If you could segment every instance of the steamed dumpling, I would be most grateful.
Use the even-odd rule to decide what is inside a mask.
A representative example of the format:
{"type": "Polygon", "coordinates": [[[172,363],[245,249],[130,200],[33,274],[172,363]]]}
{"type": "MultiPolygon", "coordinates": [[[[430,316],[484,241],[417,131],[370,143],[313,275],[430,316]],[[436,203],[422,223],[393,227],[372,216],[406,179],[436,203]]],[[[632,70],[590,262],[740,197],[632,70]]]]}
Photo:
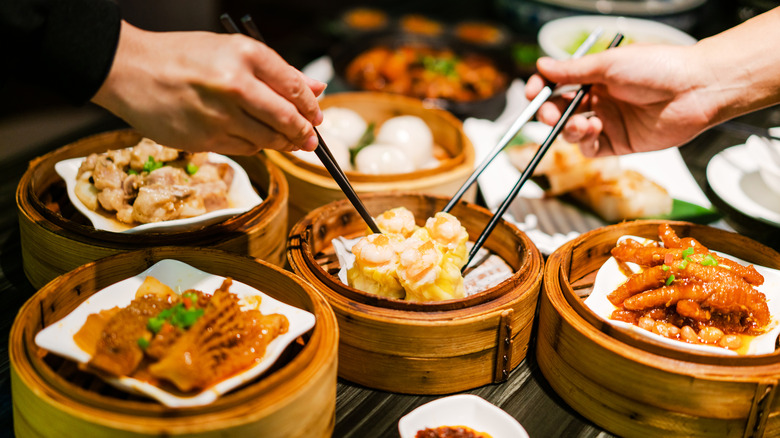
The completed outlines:
{"type": "MultiPolygon", "coordinates": [[[[347,171],[352,169],[350,158],[350,153],[349,149],[343,141],[339,138],[334,136],[330,136],[326,138],[325,133],[320,133],[336,161],[342,169],[342,170],[347,171]]],[[[291,152],[293,155],[309,163],[321,166],[323,165],[317,156],[313,151],[307,151],[300,150],[291,152]]]]}
{"type": "Polygon", "coordinates": [[[336,107],[331,107],[323,110],[323,121],[318,128],[318,130],[329,147],[335,136],[338,138],[349,148],[355,147],[367,129],[367,123],[358,113],[348,108],[336,107]]]}
{"type": "Polygon", "coordinates": [[[420,118],[416,116],[407,115],[396,117],[389,119],[382,124],[376,136],[376,143],[381,144],[395,145],[403,150],[412,162],[415,168],[421,168],[427,166],[434,160],[433,153],[433,136],[427,124],[420,118]]]}
{"type": "Polygon", "coordinates": [[[355,167],[357,171],[362,173],[379,175],[384,174],[407,173],[415,170],[415,166],[413,162],[405,152],[397,146],[381,144],[373,144],[362,148],[355,158],[355,167]]]}
{"type": "Polygon", "coordinates": [[[376,224],[383,233],[400,235],[404,238],[410,237],[414,231],[418,228],[415,222],[414,214],[405,207],[397,207],[384,212],[375,218],[376,224]]]}
{"type": "Polygon", "coordinates": [[[461,270],[454,262],[450,256],[442,251],[444,249],[431,240],[424,241],[412,237],[404,242],[398,255],[397,274],[398,279],[406,294],[405,299],[409,301],[437,301],[461,298],[466,295],[461,270]]]}
{"type": "Polygon", "coordinates": [[[395,248],[399,244],[398,239],[392,238],[385,234],[371,234],[361,239],[353,246],[352,251],[355,257],[354,265],[347,272],[347,276],[350,286],[363,291],[385,297],[403,299],[406,295],[397,278],[396,272],[398,261],[398,255],[395,248]]]}

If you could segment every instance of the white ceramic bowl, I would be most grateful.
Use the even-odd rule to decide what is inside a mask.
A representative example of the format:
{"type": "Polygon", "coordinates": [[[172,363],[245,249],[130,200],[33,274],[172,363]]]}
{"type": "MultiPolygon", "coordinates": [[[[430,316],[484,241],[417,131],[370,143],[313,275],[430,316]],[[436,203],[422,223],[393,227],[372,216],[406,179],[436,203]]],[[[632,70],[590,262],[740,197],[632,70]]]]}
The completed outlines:
{"type": "Polygon", "coordinates": [[[407,414],[399,420],[399,433],[401,438],[414,438],[417,432],[426,428],[434,428],[442,426],[466,426],[476,431],[488,434],[493,438],[528,438],[529,436],[523,427],[511,416],[503,410],[475,395],[463,394],[438,399],[421,406],[407,414]]]}
{"type": "Polygon", "coordinates": [[[681,45],[690,45],[695,43],[696,39],[674,27],[651,20],[616,16],[583,15],[563,18],[550,21],[542,26],[538,34],[538,42],[544,54],[556,59],[567,59],[580,44],[595,28],[600,27],[605,31],[596,46],[605,47],[617,32],[621,32],[625,37],[623,45],[634,42],[645,43],[681,45]]]}
{"type": "MultiPolygon", "coordinates": [[[[753,135],[746,140],[746,146],[750,155],[753,157],[758,165],[759,174],[767,187],[780,196],[780,141],[779,141],[753,135]]],[[[771,128],[772,134],[776,135],[780,134],[780,128],[771,128]]]]}

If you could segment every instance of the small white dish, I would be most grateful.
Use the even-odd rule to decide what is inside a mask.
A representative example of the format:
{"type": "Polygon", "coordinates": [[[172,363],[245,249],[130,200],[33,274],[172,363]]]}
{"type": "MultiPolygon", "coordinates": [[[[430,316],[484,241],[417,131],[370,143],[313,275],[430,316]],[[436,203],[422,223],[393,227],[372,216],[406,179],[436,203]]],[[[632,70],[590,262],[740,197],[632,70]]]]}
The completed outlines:
{"type": "MultiPolygon", "coordinates": [[[[137,275],[107,287],[91,296],[64,318],[45,328],[36,335],[35,341],[38,346],[56,354],[80,363],[87,363],[92,357],[76,344],[73,337],[83,325],[90,314],[117,306],[122,307],[129,305],[135,296],[137,289],[147,276],[153,276],[179,293],[189,289],[195,289],[210,294],[220,287],[225,277],[209,274],[177,260],[166,259],[159,262],[137,275]]],[[[213,402],[221,395],[257,377],[272,365],[291,342],[311,329],[315,323],[315,315],[283,303],[245,284],[234,280],[229,290],[240,298],[251,297],[260,297],[260,311],[264,314],[282,313],[289,321],[288,332],[280,335],[268,344],[264,358],[254,366],[191,396],[182,396],[143,381],[128,377],[104,378],[109,383],[125,391],[142,394],[157,400],[166,406],[175,408],[205,405],[213,402]]]]}
{"type": "Polygon", "coordinates": [[[772,140],[768,138],[751,135],[746,141],[746,146],[749,152],[757,163],[759,170],[759,174],[763,180],[766,186],[770,188],[776,195],[780,196],[780,141],[772,140]]]}
{"type": "Polygon", "coordinates": [[[178,232],[198,228],[218,222],[241,213],[245,213],[261,203],[262,199],[255,191],[247,174],[240,165],[228,157],[213,153],[209,153],[209,161],[228,164],[234,169],[234,177],[228,193],[228,200],[231,208],[215,210],[195,217],[130,226],[108,216],[94,211],[85,206],[75,194],[76,176],[84,157],[65,160],[55,163],[55,170],[65,182],[69,199],[74,206],[85,216],[90,220],[95,229],[128,234],[150,232],[178,232]]]}
{"type": "Polygon", "coordinates": [[[759,166],[755,158],[750,152],[747,145],[742,144],[725,149],[714,156],[707,165],[706,172],[706,177],[709,184],[714,193],[727,204],[746,215],[774,226],[780,226],[780,196],[769,188],[759,173],[759,166]]]}
{"type": "Polygon", "coordinates": [[[538,34],[538,42],[541,49],[546,55],[556,59],[568,59],[571,55],[570,50],[575,49],[586,36],[599,26],[605,30],[601,39],[611,40],[616,33],[621,32],[625,38],[623,45],[632,42],[679,45],[691,45],[697,42],[695,38],[671,26],[653,20],[616,16],[592,15],[580,15],[551,20],[543,25],[538,34]]]}
{"type": "Polygon", "coordinates": [[[518,421],[506,412],[476,395],[463,394],[441,398],[420,406],[400,419],[398,426],[401,438],[414,438],[417,432],[426,428],[434,428],[442,426],[466,426],[476,431],[488,434],[493,438],[529,438],[528,434],[518,421]]]}
{"type": "MultiPolygon", "coordinates": [[[[628,278],[619,267],[614,257],[610,257],[602,266],[597,273],[592,292],[584,302],[593,312],[613,326],[622,328],[659,342],[673,349],[685,351],[694,351],[706,354],[727,355],[737,355],[736,352],[715,346],[693,344],[664,337],[629,323],[610,319],[612,312],[617,309],[606,297],[628,278]]],[[[765,282],[757,289],[765,294],[771,317],[769,328],[766,332],[752,340],[746,354],[751,355],[769,354],[775,352],[775,343],[780,331],[780,271],[758,265],[754,265],[757,271],[764,276],[765,282]]],[[[618,241],[630,238],[640,242],[647,242],[644,238],[633,236],[622,236],[618,241]]],[[[748,263],[735,257],[714,251],[720,255],[743,264],[748,263]]]]}

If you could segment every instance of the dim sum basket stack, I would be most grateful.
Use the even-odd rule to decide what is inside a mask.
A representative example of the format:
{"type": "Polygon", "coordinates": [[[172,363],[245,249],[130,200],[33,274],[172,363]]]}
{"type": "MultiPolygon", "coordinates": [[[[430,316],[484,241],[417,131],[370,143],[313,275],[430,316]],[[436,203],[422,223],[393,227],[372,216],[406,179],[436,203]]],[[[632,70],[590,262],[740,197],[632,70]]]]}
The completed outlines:
{"type": "Polygon", "coordinates": [[[21,309],[11,330],[9,347],[15,431],[18,437],[30,436],[133,437],[160,436],[193,437],[242,436],[285,437],[329,437],[334,429],[335,411],[338,331],[334,314],[326,302],[313,288],[298,277],[269,264],[252,258],[223,251],[185,247],[156,247],[116,255],[86,264],[53,280],[38,291],[21,309]],[[39,331],[62,318],[101,289],[138,274],[163,259],[175,259],[204,271],[231,278],[257,289],[273,298],[312,313],[316,319],[314,328],[291,343],[271,368],[259,377],[203,406],[171,408],[154,401],[115,389],[93,374],[80,371],[76,364],[39,348],[33,340],[39,331]]]}
{"type": "MultiPolygon", "coordinates": [[[[629,235],[657,240],[659,222],[647,220],[623,223],[602,228],[584,234],[560,248],[548,258],[544,271],[544,283],[540,301],[536,357],[540,368],[552,387],[570,406],[601,427],[621,436],[742,437],[778,436],[780,432],[780,351],[765,355],[721,356],[669,348],[637,333],[612,326],[592,312],[582,301],[589,293],[596,273],[609,256],[620,236],[629,235]]],[[[780,254],[743,236],[710,227],[681,222],[669,222],[679,236],[693,237],[709,248],[729,254],[752,263],[776,269],[780,267],[780,254]]]]}
{"type": "MultiPolygon", "coordinates": [[[[292,228],[288,248],[289,262],[293,269],[325,296],[333,308],[339,324],[339,377],[369,387],[392,392],[416,394],[438,394],[451,393],[505,380],[526,355],[541,283],[542,256],[527,236],[509,223],[501,221],[484,246],[499,256],[511,267],[513,274],[501,283],[465,298],[436,302],[411,302],[381,298],[343,284],[336,275],[339,268],[330,240],[338,236],[356,237],[365,233],[366,225],[346,200],[333,202],[313,211],[292,228]]],[[[364,195],[363,200],[370,213],[375,216],[389,209],[402,206],[413,212],[419,226],[446,205],[447,198],[413,193],[377,194],[364,195]]],[[[476,205],[461,202],[452,211],[474,240],[490,219],[492,213],[476,205]]]]}
{"type": "Polygon", "coordinates": [[[287,230],[288,187],[282,172],[262,155],[246,157],[232,157],[246,172],[254,189],[259,193],[263,200],[260,204],[246,212],[216,223],[191,230],[174,232],[157,232],[129,234],[97,230],[75,209],[69,200],[62,179],[55,171],[54,166],[58,161],[134,146],[141,138],[140,134],[131,130],[119,130],[87,137],[33,160],[19,183],[16,194],[21,238],[24,271],[33,285],[38,288],[60,275],[86,263],[121,252],[135,250],[153,246],[182,246],[209,247],[252,256],[280,266],[284,261],[285,243],[283,237],[287,230]]]}
{"type": "MultiPolygon", "coordinates": [[[[350,92],[327,95],[320,100],[320,108],[338,107],[347,108],[355,111],[368,122],[379,126],[386,120],[396,116],[409,115],[420,117],[432,131],[434,144],[444,150],[448,156],[437,167],[396,174],[373,175],[347,170],[346,175],[358,194],[398,190],[449,196],[457,190],[473,171],[475,158],[474,148],[462,128],[462,122],[447,111],[426,106],[420,100],[398,95],[374,92],[350,92]]],[[[324,167],[308,163],[288,153],[266,150],[269,160],[282,170],[290,188],[289,222],[291,226],[317,207],[346,197],[324,167]]],[[[474,201],[477,192],[472,188],[463,199],[474,201]]]]}

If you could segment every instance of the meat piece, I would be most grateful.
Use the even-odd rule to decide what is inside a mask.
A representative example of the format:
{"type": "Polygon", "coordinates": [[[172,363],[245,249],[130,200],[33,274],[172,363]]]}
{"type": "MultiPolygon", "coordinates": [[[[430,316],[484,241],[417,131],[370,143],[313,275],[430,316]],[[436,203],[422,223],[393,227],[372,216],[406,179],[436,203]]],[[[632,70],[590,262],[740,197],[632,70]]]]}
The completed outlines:
{"type": "Polygon", "coordinates": [[[102,207],[109,212],[118,211],[129,205],[126,201],[124,190],[120,188],[111,188],[109,189],[104,189],[97,194],[97,199],[102,207]]]}
{"type": "Polygon", "coordinates": [[[179,151],[175,149],[163,146],[149,139],[145,138],[132,148],[131,154],[130,167],[138,172],[142,171],[145,163],[152,157],[155,161],[162,162],[167,162],[176,160],[179,155],[179,151]]]}
{"type": "Polygon", "coordinates": [[[709,321],[712,313],[702,308],[699,303],[700,300],[695,300],[688,299],[684,300],[681,300],[676,303],[676,310],[679,315],[699,321],[709,321]]]}
{"type": "Polygon", "coordinates": [[[188,179],[187,175],[183,169],[170,166],[164,166],[149,173],[144,179],[144,185],[165,185],[169,186],[174,185],[186,185],[188,179]]]}
{"type": "Polygon", "coordinates": [[[96,163],[92,175],[93,183],[98,190],[111,189],[117,189],[122,187],[122,182],[126,176],[126,174],[122,169],[117,167],[114,162],[104,157],[100,157],[96,163]]]}
{"type": "Polygon", "coordinates": [[[682,249],[676,248],[665,248],[642,245],[632,239],[628,239],[621,242],[611,250],[611,255],[621,262],[630,262],[638,264],[641,266],[654,266],[664,264],[669,256],[674,260],[682,259],[682,249]]]}
{"type": "Polygon", "coordinates": [[[211,211],[230,207],[227,195],[228,186],[221,180],[213,181],[191,185],[196,197],[200,199],[205,211],[211,211]]]}
{"type": "Polygon", "coordinates": [[[143,223],[147,223],[163,221],[177,218],[179,214],[179,209],[187,197],[191,196],[192,191],[189,187],[183,186],[167,186],[157,184],[140,187],[138,195],[133,205],[133,219],[138,222],[143,223]]]}
{"type": "Polygon", "coordinates": [[[623,301],[623,306],[629,310],[641,310],[663,306],[668,307],[678,303],[681,300],[692,300],[696,302],[701,302],[708,298],[712,292],[707,290],[700,284],[691,282],[691,283],[678,282],[670,286],[666,286],[637,294],[623,301]]]}
{"type": "Polygon", "coordinates": [[[650,289],[654,289],[662,286],[668,277],[668,273],[662,269],[662,266],[655,266],[632,275],[622,284],[607,296],[607,297],[612,304],[619,306],[628,298],[636,294],[650,289]]]}
{"type": "Polygon", "coordinates": [[[756,328],[761,328],[770,322],[770,315],[765,296],[762,292],[756,290],[744,281],[741,282],[732,282],[723,284],[704,301],[703,300],[702,305],[720,313],[727,314],[731,313],[746,316],[755,323],[756,328]]]}

